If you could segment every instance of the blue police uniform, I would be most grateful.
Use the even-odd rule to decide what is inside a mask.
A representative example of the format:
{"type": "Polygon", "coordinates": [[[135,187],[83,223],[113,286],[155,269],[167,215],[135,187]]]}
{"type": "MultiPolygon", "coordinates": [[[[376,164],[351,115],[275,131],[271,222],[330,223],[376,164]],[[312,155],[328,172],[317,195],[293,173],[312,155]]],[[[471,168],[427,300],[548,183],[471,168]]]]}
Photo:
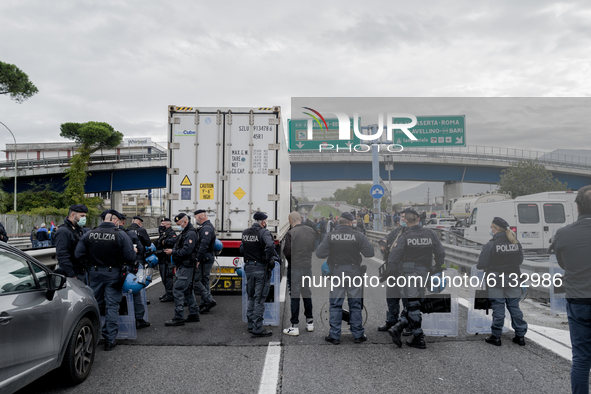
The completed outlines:
{"type": "MultiPolygon", "coordinates": [[[[398,321],[400,313],[400,307],[401,295],[400,289],[395,286],[386,286],[386,297],[387,309],[385,325],[378,328],[379,331],[386,331],[396,324],[398,321]]],[[[380,242],[385,248],[384,257],[384,261],[387,262],[389,254],[395,242],[401,235],[407,231],[407,227],[399,226],[389,233],[388,236],[381,240],[380,242]]]]}
{"type": "Polygon", "coordinates": [[[122,299],[122,277],[125,270],[135,262],[136,255],[131,241],[125,232],[117,228],[113,222],[103,222],[95,229],[85,233],[76,247],[74,256],[79,260],[86,258],[89,264],[89,285],[93,290],[100,309],[105,312],[105,325],[102,330],[105,341],[105,349],[110,350],[114,345],[118,330],[119,305],[122,299]]]}
{"type": "Polygon", "coordinates": [[[519,303],[522,291],[519,285],[520,266],[523,261],[523,251],[520,243],[512,244],[503,231],[493,235],[492,239],[482,247],[478,262],[477,268],[484,271],[491,279],[487,283],[495,281],[495,286],[488,288],[488,293],[491,304],[493,321],[491,327],[491,332],[494,337],[487,340],[496,345],[500,345],[500,339],[504,322],[506,305],[511,317],[511,323],[517,337],[523,337],[527,330],[527,324],[523,318],[523,314],[519,307],[519,303]],[[516,280],[510,280],[510,274],[517,274],[516,280]],[[499,274],[504,274],[504,281],[499,278],[499,274]]]}
{"type": "Polygon", "coordinates": [[[176,267],[176,276],[173,287],[173,294],[175,305],[175,314],[172,320],[165,322],[166,326],[175,326],[184,325],[185,322],[199,322],[199,309],[193,293],[193,286],[195,267],[196,263],[195,256],[195,251],[198,241],[197,232],[189,221],[181,233],[172,251],[172,259],[176,267]],[[184,318],[184,304],[186,300],[189,314],[186,320],[184,318]]]}
{"type": "Polygon", "coordinates": [[[58,262],[55,272],[70,277],[74,277],[86,283],[86,264],[76,259],[74,255],[76,247],[84,234],[82,228],[76,223],[72,223],[67,217],[55,233],[56,253],[57,262],[58,262]]]}
{"type": "MultiPolygon", "coordinates": [[[[347,294],[350,313],[350,329],[356,341],[366,341],[362,324],[362,286],[355,286],[354,277],[362,275],[361,261],[363,257],[374,257],[374,248],[363,234],[346,225],[339,225],[335,230],[326,236],[316,251],[316,257],[323,259],[328,257],[327,261],[330,268],[330,274],[341,278],[340,286],[332,288],[330,294],[330,327],[329,335],[324,339],[337,345],[340,340],[344,298],[347,294]]],[[[342,216],[348,215],[352,218],[351,214],[345,212],[342,216]]]]}
{"type": "Polygon", "coordinates": [[[210,309],[217,305],[211,294],[210,287],[210,279],[211,269],[215,261],[214,246],[216,238],[214,227],[210,221],[206,219],[200,226],[198,232],[199,244],[196,256],[196,259],[199,264],[196,271],[195,278],[195,294],[201,296],[201,302],[199,306],[201,313],[209,312],[210,309]]]}
{"type": "Polygon", "coordinates": [[[159,229],[159,237],[156,242],[157,254],[160,274],[165,291],[165,294],[160,297],[160,302],[169,302],[174,301],[173,294],[173,287],[174,271],[170,256],[168,256],[162,252],[165,249],[172,249],[177,241],[177,236],[174,230],[170,227],[163,229],[159,229]]]}
{"type": "MultiPolygon", "coordinates": [[[[258,223],[254,223],[253,226],[243,231],[240,251],[244,257],[245,267],[244,267],[247,280],[247,291],[248,299],[247,314],[248,330],[252,332],[253,337],[270,336],[272,332],[264,330],[263,326],[265,305],[264,304],[269,292],[270,286],[271,270],[273,269],[276,256],[274,241],[270,231],[263,227],[258,223]]],[[[255,214],[255,220],[265,220],[267,216],[262,217],[255,214]]]]}
{"type": "Polygon", "coordinates": [[[406,276],[405,286],[401,289],[407,301],[405,308],[395,326],[390,328],[389,332],[394,342],[398,347],[402,347],[400,336],[404,328],[410,326],[414,336],[412,340],[406,342],[409,346],[424,349],[426,347],[421,326],[422,318],[420,310],[421,299],[425,296],[425,283],[430,272],[440,272],[444,263],[445,253],[444,248],[434,232],[417,224],[409,228],[407,232],[401,235],[388,257],[388,266],[398,275],[406,276]],[[432,267],[433,256],[435,256],[435,267],[432,267]]]}
{"type": "MultiPolygon", "coordinates": [[[[133,270],[133,274],[137,273],[137,269],[139,265],[145,265],[145,261],[144,258],[145,254],[145,250],[144,246],[137,233],[132,227],[130,230],[129,226],[127,229],[120,225],[120,229],[126,232],[132,242],[132,244],[136,246],[137,250],[136,259],[133,270]]],[[[141,300],[141,292],[133,293],[134,312],[136,321],[136,327],[141,328],[148,327],[150,324],[143,319],[145,312],[145,307],[141,300]]]]}

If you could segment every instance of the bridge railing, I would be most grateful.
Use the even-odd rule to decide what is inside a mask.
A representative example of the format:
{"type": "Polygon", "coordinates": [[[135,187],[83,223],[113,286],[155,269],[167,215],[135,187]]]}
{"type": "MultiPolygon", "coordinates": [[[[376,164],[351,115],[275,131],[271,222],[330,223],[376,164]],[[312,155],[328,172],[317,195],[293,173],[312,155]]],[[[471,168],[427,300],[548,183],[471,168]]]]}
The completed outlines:
{"type": "MultiPolygon", "coordinates": [[[[89,165],[98,164],[103,164],[134,161],[149,161],[154,160],[159,161],[166,160],[167,156],[166,152],[158,152],[156,153],[126,153],[107,155],[92,155],[89,161],[89,165]]],[[[62,156],[63,157],[49,157],[41,159],[18,159],[18,169],[29,169],[42,167],[65,166],[69,166],[70,158],[62,156]]],[[[5,170],[14,169],[14,160],[8,161],[0,161],[0,170],[5,170]]]]}
{"type": "MultiPolygon", "coordinates": [[[[591,170],[591,157],[544,152],[531,150],[485,146],[447,147],[434,148],[422,147],[406,147],[400,152],[389,152],[384,144],[380,144],[380,152],[383,154],[389,154],[400,157],[420,157],[465,159],[511,163],[521,160],[537,160],[543,164],[553,166],[591,170]]],[[[290,157],[310,157],[329,156],[334,157],[366,155],[371,157],[371,151],[367,152],[359,152],[347,149],[339,149],[339,151],[334,150],[312,151],[297,151],[291,150],[290,157]]]]}

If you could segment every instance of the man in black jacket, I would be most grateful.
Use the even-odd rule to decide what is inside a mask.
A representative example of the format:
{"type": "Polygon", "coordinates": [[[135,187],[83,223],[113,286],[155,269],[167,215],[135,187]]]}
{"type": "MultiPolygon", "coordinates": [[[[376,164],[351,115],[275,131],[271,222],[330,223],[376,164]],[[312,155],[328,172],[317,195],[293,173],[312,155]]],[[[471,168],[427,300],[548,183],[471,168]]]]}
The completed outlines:
{"type": "Polygon", "coordinates": [[[553,245],[558,263],[565,271],[564,278],[564,287],[566,292],[567,312],[572,349],[571,387],[573,393],[589,393],[589,374],[591,366],[591,267],[589,261],[591,254],[591,186],[585,186],[578,191],[575,201],[577,205],[579,216],[576,222],[557,230],[553,245]]]}
{"type": "Polygon", "coordinates": [[[164,249],[166,255],[172,256],[172,261],[177,268],[175,281],[173,287],[173,293],[175,304],[175,314],[173,319],[165,322],[165,326],[181,326],[188,322],[199,322],[199,309],[193,293],[193,288],[194,273],[197,263],[195,259],[195,250],[198,240],[197,232],[190,222],[189,217],[184,213],[180,213],[174,219],[177,225],[182,227],[182,231],[177,242],[172,249],[164,249]],[[184,319],[184,303],[186,299],[189,312],[188,318],[184,319]]]}
{"type": "Polygon", "coordinates": [[[83,231],[81,227],[86,224],[86,216],[88,212],[88,208],[82,204],[78,204],[70,206],[68,215],[65,219],[63,224],[56,230],[55,235],[57,266],[55,272],[72,278],[76,277],[80,280],[86,283],[86,266],[85,262],[79,261],[74,255],[76,247],[78,243],[83,235],[83,231]]]}
{"type": "Polygon", "coordinates": [[[210,289],[210,275],[212,267],[215,261],[214,247],[216,236],[214,228],[212,224],[208,219],[206,211],[201,208],[195,212],[195,218],[199,226],[198,232],[199,236],[199,243],[196,255],[196,259],[198,263],[198,267],[196,271],[194,288],[195,294],[201,296],[201,302],[199,306],[200,313],[207,313],[218,304],[212,297],[210,289]]]}
{"type": "Polygon", "coordinates": [[[149,236],[147,232],[143,227],[142,222],[143,224],[143,219],[138,216],[134,216],[132,222],[128,227],[126,231],[134,231],[137,235],[140,241],[143,246],[148,247],[152,244],[149,236]]]}
{"type": "Polygon", "coordinates": [[[274,241],[270,231],[266,229],[267,221],[267,215],[261,212],[256,212],[253,217],[256,222],[249,228],[243,231],[240,252],[244,255],[245,271],[247,282],[248,305],[247,310],[248,331],[252,333],[252,338],[272,336],[272,331],[265,331],[263,326],[265,306],[264,304],[270,288],[270,281],[271,277],[270,272],[274,268],[276,255],[274,241]]]}
{"type": "Polygon", "coordinates": [[[306,329],[310,332],[314,330],[310,284],[303,285],[303,277],[312,278],[311,264],[312,256],[315,248],[316,232],[311,228],[301,223],[301,215],[297,212],[291,212],[288,219],[292,228],[286,235],[283,252],[288,262],[287,276],[287,280],[291,301],[291,326],[283,330],[283,334],[295,336],[299,335],[299,329],[300,293],[302,297],[304,305],[304,314],[306,318],[306,329]]]}
{"type": "Polygon", "coordinates": [[[159,231],[159,237],[155,244],[157,251],[162,251],[157,254],[160,275],[162,279],[162,283],[165,289],[165,293],[159,298],[161,302],[174,302],[173,293],[173,279],[174,275],[173,270],[173,266],[169,256],[167,256],[162,250],[173,248],[177,240],[177,236],[175,232],[171,227],[171,220],[168,218],[163,218],[160,224],[159,231]]]}

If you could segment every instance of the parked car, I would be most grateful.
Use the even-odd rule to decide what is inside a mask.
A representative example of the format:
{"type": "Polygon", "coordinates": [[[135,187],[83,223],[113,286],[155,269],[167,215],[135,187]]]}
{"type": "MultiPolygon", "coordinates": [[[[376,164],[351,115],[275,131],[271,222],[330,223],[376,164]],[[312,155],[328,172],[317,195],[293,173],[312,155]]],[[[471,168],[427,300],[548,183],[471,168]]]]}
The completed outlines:
{"type": "Polygon", "coordinates": [[[425,225],[425,227],[435,229],[449,230],[457,224],[457,220],[454,218],[431,218],[433,219],[428,219],[428,220],[425,225]]]}
{"type": "Polygon", "coordinates": [[[100,337],[99,308],[90,288],[77,279],[73,279],[54,273],[48,268],[23,252],[5,243],[0,243],[0,393],[13,393],[54,369],[69,383],[78,384],[86,379],[92,368],[96,346],[100,337]]]}

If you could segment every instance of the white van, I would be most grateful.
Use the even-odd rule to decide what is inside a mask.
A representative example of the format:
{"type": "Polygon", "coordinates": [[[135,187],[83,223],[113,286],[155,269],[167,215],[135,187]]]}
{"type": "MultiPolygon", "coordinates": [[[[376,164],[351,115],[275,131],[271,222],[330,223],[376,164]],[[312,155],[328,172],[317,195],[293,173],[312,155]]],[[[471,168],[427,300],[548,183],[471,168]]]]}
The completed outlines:
{"type": "Polygon", "coordinates": [[[471,195],[465,196],[461,198],[456,199],[451,206],[450,211],[450,215],[459,220],[463,219],[467,219],[470,215],[474,207],[480,204],[493,202],[500,201],[509,200],[512,198],[507,194],[493,193],[488,193],[480,195],[471,195]]]}
{"type": "Polygon", "coordinates": [[[516,235],[524,250],[530,250],[544,253],[550,245],[550,241],[557,229],[576,221],[578,215],[575,201],[576,192],[545,192],[519,197],[512,200],[480,204],[473,208],[467,223],[468,227],[464,231],[464,237],[470,240],[484,244],[490,240],[490,225],[494,217],[500,217],[506,220],[516,235]]]}

